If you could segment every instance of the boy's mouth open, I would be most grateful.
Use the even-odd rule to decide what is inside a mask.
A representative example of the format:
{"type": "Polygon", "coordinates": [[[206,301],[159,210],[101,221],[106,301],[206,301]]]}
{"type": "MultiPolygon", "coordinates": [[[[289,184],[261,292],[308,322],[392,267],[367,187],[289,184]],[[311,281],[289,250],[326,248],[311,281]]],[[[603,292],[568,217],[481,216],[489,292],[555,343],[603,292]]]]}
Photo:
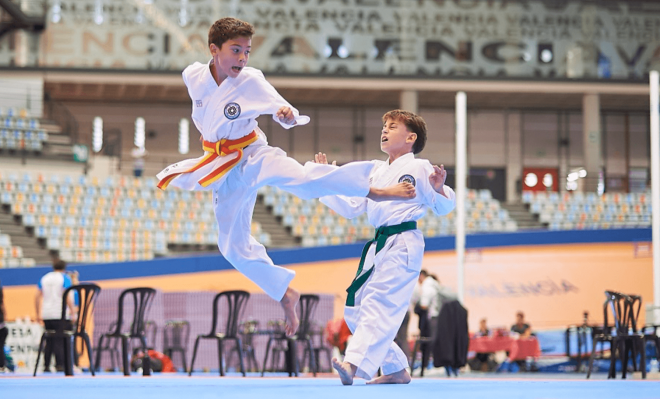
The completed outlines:
{"type": "Polygon", "coordinates": [[[237,73],[242,72],[240,71],[244,68],[239,66],[238,66],[234,66],[233,65],[232,70],[237,73]]]}
{"type": "Polygon", "coordinates": [[[388,140],[388,138],[384,136],[381,138],[381,142],[387,142],[388,140]]]}

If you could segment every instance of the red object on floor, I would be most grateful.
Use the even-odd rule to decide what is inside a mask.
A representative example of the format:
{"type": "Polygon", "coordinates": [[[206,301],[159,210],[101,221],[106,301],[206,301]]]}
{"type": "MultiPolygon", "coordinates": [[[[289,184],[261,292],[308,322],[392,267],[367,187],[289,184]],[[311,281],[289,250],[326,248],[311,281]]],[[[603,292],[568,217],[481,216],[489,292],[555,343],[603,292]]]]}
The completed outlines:
{"type": "Polygon", "coordinates": [[[330,344],[338,348],[341,353],[345,353],[344,352],[346,348],[348,339],[352,334],[346,323],[344,319],[331,320],[326,324],[325,333],[326,341],[330,344]]]}
{"type": "Polygon", "coordinates": [[[148,350],[149,357],[152,359],[156,359],[160,360],[162,364],[162,368],[161,372],[175,372],[177,371],[173,364],[172,360],[167,356],[160,352],[158,352],[154,350],[148,350]]]}

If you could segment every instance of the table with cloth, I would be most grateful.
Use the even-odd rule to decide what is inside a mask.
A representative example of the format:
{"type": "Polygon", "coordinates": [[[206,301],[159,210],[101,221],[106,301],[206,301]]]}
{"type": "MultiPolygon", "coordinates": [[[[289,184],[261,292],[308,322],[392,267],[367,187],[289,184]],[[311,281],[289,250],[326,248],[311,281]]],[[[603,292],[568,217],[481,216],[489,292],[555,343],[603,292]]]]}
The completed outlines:
{"type": "Polygon", "coordinates": [[[537,338],[533,336],[528,338],[520,338],[512,336],[488,336],[476,337],[472,336],[470,340],[469,347],[469,352],[484,353],[493,353],[501,351],[505,351],[509,353],[508,360],[511,361],[524,360],[528,357],[539,357],[541,354],[540,344],[537,338]]]}

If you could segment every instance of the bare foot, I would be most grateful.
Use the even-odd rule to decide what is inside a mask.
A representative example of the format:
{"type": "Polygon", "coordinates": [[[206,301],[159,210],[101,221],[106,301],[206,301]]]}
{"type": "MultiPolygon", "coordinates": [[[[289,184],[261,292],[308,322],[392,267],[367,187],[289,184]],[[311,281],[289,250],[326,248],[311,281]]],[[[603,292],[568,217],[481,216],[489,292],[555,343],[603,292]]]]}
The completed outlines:
{"type": "Polygon", "coordinates": [[[399,371],[392,374],[387,375],[383,375],[379,377],[367,382],[367,384],[406,384],[410,383],[411,377],[406,369],[404,369],[399,371]]]}
{"type": "Polygon", "coordinates": [[[299,300],[300,296],[299,292],[289,287],[280,302],[283,308],[285,315],[286,322],[285,329],[286,336],[293,336],[296,332],[299,326],[299,321],[296,310],[296,306],[299,300]]]}
{"type": "Polygon", "coordinates": [[[357,367],[347,362],[339,362],[337,358],[333,358],[332,361],[333,368],[339,373],[340,379],[343,385],[352,385],[354,376],[356,371],[357,367]]]}

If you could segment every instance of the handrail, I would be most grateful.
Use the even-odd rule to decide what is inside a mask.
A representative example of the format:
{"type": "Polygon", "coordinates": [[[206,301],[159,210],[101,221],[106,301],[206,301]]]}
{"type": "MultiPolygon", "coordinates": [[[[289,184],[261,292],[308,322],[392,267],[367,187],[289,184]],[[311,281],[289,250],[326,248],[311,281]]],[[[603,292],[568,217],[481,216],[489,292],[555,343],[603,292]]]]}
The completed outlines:
{"type": "Polygon", "coordinates": [[[78,131],[79,127],[76,119],[67,107],[59,101],[52,99],[48,93],[44,93],[44,114],[48,120],[50,119],[58,123],[62,128],[63,133],[67,134],[71,139],[72,144],[80,144],[78,141],[78,131]]]}

